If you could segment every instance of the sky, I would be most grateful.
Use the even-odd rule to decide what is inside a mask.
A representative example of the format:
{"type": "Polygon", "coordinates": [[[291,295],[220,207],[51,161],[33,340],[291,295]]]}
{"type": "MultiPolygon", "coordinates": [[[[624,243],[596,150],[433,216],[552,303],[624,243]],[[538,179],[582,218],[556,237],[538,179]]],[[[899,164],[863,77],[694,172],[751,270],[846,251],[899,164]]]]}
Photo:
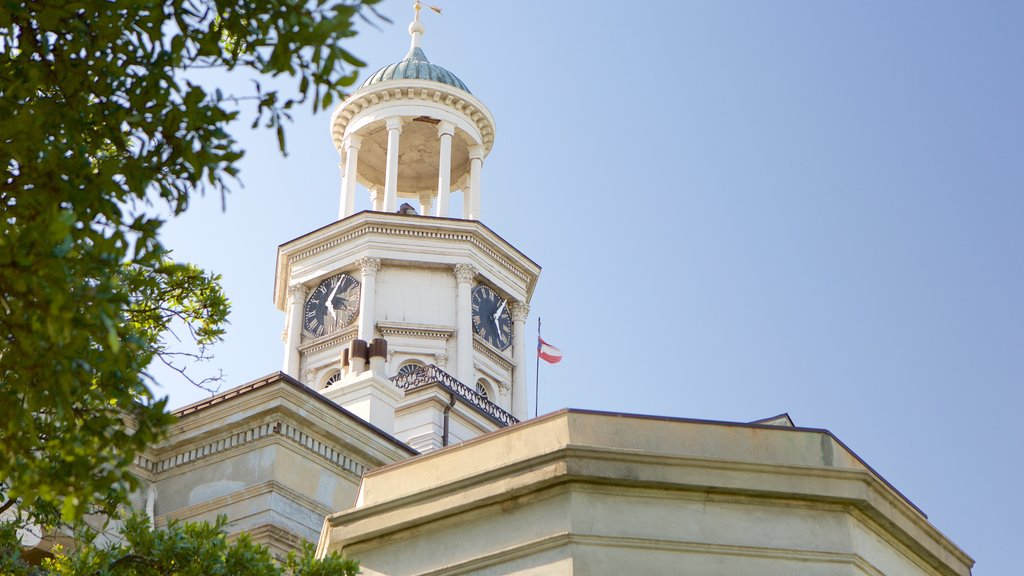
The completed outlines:
{"type": "MultiPolygon", "coordinates": [[[[452,71],[489,107],[496,121],[496,143],[483,168],[482,221],[544,268],[531,304],[528,341],[543,317],[544,338],[566,354],[561,364],[540,367],[540,413],[567,407],[744,422],[788,412],[797,425],[830,430],[928,515],[932,523],[976,560],[975,576],[1013,573],[1019,564],[1024,395],[1024,53],[1024,2],[887,1],[503,2],[444,0],[442,17],[425,11],[423,49],[431,61],[452,71]]],[[[231,325],[207,370],[223,369],[226,389],[282,369],[284,316],[272,303],[276,246],[337,219],[340,162],[329,135],[329,114],[301,110],[288,128],[289,156],[281,159],[274,134],[239,124],[236,134],[246,150],[241,179],[222,212],[220,197],[199,198],[187,215],[168,224],[163,238],[175,257],[220,273],[232,307],[231,325]]],[[[348,47],[368,62],[364,76],[405,56],[412,3],[386,1],[381,9],[395,24],[362,25],[348,47]]],[[[158,369],[173,407],[201,399],[208,394],[158,369]]],[[[244,90],[244,80],[228,77],[209,80],[228,90],[244,90]]]]}

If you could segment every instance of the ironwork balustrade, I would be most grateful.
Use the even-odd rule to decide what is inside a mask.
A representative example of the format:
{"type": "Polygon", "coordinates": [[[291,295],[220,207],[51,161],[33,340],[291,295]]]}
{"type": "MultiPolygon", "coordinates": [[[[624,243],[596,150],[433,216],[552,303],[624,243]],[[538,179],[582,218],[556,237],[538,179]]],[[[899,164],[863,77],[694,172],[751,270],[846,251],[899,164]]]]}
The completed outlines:
{"type": "Polygon", "coordinates": [[[392,377],[391,381],[399,388],[407,391],[427,385],[438,384],[450,392],[457,395],[467,402],[479,408],[503,425],[506,426],[520,422],[515,417],[492,402],[485,397],[461,382],[435,365],[431,364],[422,366],[406,374],[402,374],[392,377]]]}

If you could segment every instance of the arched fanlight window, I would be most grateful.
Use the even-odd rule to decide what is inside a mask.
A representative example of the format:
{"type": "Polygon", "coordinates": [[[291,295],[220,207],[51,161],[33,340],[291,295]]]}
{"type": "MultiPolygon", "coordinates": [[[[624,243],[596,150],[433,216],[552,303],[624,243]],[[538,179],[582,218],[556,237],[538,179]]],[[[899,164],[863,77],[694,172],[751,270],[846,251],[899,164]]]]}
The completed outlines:
{"type": "Polygon", "coordinates": [[[482,378],[477,381],[475,388],[476,392],[481,395],[484,399],[488,399],[488,382],[482,378]]]}
{"type": "Polygon", "coordinates": [[[398,376],[405,376],[417,370],[423,366],[420,362],[411,361],[403,364],[399,367],[398,372],[398,376]]]}
{"type": "Polygon", "coordinates": [[[334,372],[326,381],[323,388],[327,388],[340,381],[341,379],[341,372],[334,372]]]}

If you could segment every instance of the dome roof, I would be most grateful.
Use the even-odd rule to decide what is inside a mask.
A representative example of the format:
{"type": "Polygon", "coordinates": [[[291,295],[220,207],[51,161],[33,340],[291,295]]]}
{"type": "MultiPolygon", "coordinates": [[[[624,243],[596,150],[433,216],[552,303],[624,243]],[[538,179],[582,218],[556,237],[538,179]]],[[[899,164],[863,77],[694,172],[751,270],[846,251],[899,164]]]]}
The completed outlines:
{"type": "Polygon", "coordinates": [[[369,86],[390,80],[399,80],[410,79],[429,80],[442,83],[470,92],[466,85],[456,76],[444,68],[429,62],[421,48],[414,46],[402,61],[383,67],[364,81],[360,88],[369,86]]]}

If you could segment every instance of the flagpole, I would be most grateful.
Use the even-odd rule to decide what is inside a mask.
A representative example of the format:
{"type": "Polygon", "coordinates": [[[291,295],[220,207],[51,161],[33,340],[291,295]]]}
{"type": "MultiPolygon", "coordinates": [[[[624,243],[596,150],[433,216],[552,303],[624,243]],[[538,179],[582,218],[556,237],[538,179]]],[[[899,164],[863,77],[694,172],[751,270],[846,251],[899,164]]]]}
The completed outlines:
{"type": "Polygon", "coordinates": [[[541,335],[541,319],[538,315],[538,338],[537,342],[535,374],[535,419],[538,415],[539,397],[539,359],[541,335]]]}

